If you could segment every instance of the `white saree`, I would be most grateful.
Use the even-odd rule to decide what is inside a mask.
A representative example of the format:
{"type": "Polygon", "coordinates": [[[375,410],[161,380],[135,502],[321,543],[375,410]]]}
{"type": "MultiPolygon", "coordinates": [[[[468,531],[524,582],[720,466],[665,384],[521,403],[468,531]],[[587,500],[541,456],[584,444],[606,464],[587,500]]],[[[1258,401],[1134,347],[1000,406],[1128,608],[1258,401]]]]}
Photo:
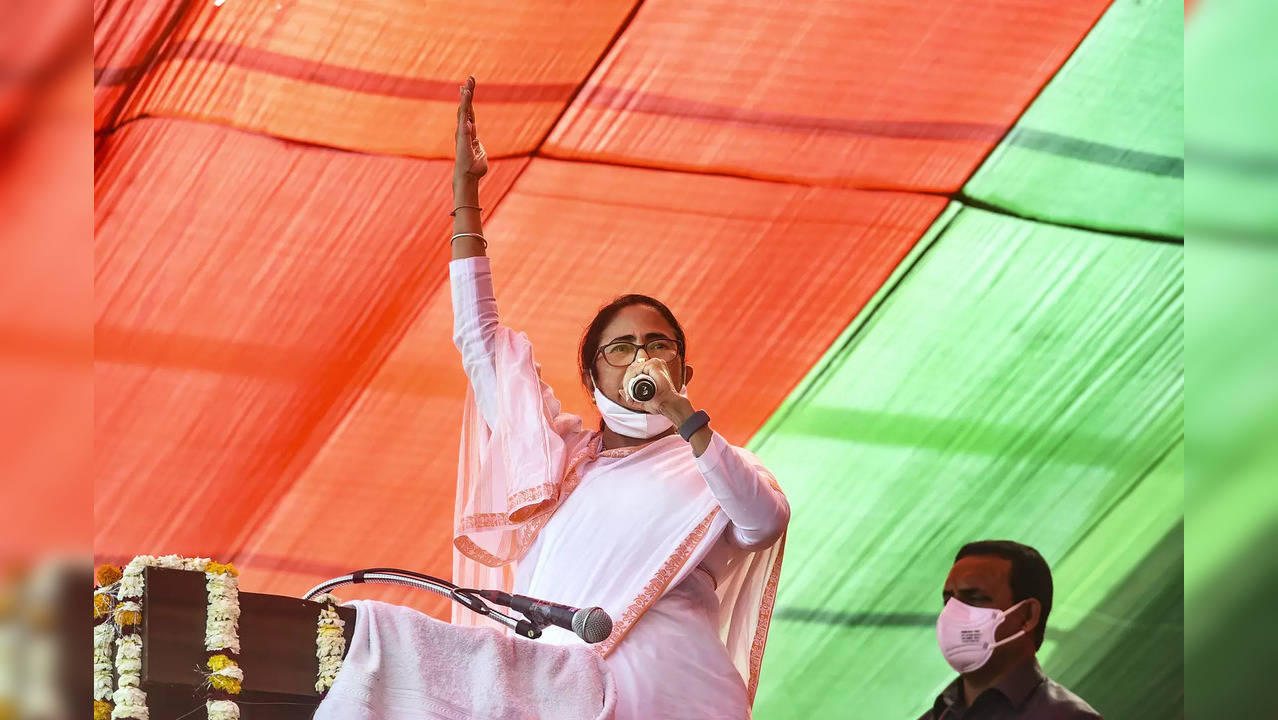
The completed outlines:
{"type": "MultiPolygon", "coordinates": [[[[487,258],[471,258],[451,263],[457,343],[471,383],[464,408],[455,514],[454,582],[462,586],[501,589],[570,605],[603,607],[615,620],[611,637],[596,646],[617,679],[619,720],[637,717],[748,718],[755,691],[780,571],[789,508],[773,477],[751,453],[729,445],[717,433],[706,453],[695,459],[689,445],[675,434],[632,448],[602,451],[600,433],[585,430],[580,417],[566,413],[542,379],[528,337],[497,324],[487,258]]],[[[568,632],[548,627],[542,642],[581,642],[568,632]]],[[[454,607],[454,624],[487,622],[470,612],[454,607]]]]}

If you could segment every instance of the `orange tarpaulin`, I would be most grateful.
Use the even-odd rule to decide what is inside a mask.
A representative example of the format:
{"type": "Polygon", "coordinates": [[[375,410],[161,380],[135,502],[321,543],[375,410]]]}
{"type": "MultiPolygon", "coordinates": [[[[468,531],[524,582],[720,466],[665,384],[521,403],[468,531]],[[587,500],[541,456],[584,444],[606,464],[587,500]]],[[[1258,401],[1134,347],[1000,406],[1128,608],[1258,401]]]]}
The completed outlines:
{"type": "Polygon", "coordinates": [[[1066,2],[1011,0],[921,3],[904,0],[849,3],[831,0],[803,4],[802,8],[776,3],[660,1],[647,3],[569,109],[547,143],[547,154],[700,171],[715,171],[800,182],[935,191],[957,191],[1108,5],[1108,0],[1066,2]]]}
{"type": "MultiPolygon", "coordinates": [[[[204,124],[143,119],[113,134],[98,173],[96,301],[98,509],[97,547],[100,552],[128,554],[144,547],[184,552],[231,552],[288,484],[291,476],[317,449],[430,292],[442,284],[448,252],[446,235],[450,163],[384,158],[299,146],[204,124]]],[[[525,160],[497,161],[487,188],[496,200],[525,160]]]]}
{"type": "Polygon", "coordinates": [[[468,73],[484,79],[484,141],[494,155],[527,153],[540,142],[626,17],[633,3],[614,0],[583,3],[490,1],[459,4],[403,0],[383,2],[237,2],[233,0],[220,6],[205,2],[191,4],[146,73],[135,78],[136,87],[119,121],[142,115],[174,116],[217,122],[281,137],[350,149],[425,157],[450,157],[458,86],[468,73]]]}

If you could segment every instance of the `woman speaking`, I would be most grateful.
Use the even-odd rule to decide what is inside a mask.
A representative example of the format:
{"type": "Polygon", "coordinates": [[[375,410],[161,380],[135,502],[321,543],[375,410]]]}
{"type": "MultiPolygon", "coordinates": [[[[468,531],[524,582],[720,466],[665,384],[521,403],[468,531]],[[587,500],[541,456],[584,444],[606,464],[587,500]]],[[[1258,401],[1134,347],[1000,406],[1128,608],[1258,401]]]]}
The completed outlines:
{"type": "MultiPolygon", "coordinates": [[[[614,619],[612,633],[595,647],[604,657],[617,683],[617,718],[741,719],[750,715],[780,570],[789,506],[775,479],[753,454],[727,443],[686,396],[694,368],[686,362],[689,341],[673,313],[662,302],[644,295],[621,295],[599,310],[585,330],[579,349],[580,379],[602,417],[598,431],[585,429],[581,417],[562,412],[559,400],[542,380],[528,337],[499,324],[479,206],[478,183],[487,170],[487,158],[477,137],[472,104],[476,81],[470,77],[462,88],[457,117],[454,228],[450,269],[455,339],[469,383],[463,418],[455,520],[454,581],[463,586],[499,589],[577,606],[602,606],[614,619]]],[[[582,642],[565,630],[549,627],[542,642],[582,642]]],[[[478,616],[458,612],[454,622],[475,622],[478,616]]]]}

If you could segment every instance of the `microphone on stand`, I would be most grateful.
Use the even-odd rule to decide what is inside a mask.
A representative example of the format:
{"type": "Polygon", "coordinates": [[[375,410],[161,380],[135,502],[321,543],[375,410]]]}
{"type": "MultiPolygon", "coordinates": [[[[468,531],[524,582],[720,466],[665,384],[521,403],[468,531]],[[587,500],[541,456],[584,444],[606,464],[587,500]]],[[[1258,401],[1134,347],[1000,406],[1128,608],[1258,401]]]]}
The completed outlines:
{"type": "Polygon", "coordinates": [[[630,396],[637,401],[642,402],[646,402],[654,397],[656,390],[655,383],[651,377],[646,374],[637,374],[630,380],[627,388],[630,396]]]}
{"type": "Polygon", "coordinates": [[[613,625],[611,617],[600,607],[576,608],[520,595],[515,595],[493,590],[478,590],[476,594],[490,602],[507,607],[522,613],[532,621],[543,624],[552,624],[572,632],[589,644],[603,641],[611,634],[613,625]]]}
{"type": "Polygon", "coordinates": [[[532,639],[537,639],[541,637],[542,631],[540,627],[535,623],[530,620],[511,618],[491,610],[484,616],[510,628],[517,634],[532,639]]]}

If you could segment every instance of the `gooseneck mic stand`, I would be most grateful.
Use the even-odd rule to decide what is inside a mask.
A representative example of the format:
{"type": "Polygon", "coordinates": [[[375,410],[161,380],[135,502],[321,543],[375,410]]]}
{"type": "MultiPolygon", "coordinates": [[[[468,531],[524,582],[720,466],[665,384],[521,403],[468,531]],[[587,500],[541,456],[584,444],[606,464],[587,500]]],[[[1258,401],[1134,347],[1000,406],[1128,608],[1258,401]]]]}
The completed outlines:
{"type": "Polygon", "coordinates": [[[545,624],[533,622],[527,619],[517,619],[496,610],[479,597],[476,590],[461,588],[448,581],[417,572],[393,568],[367,568],[327,580],[310,589],[302,597],[307,600],[341,586],[371,582],[411,587],[424,590],[450,599],[461,604],[477,614],[487,617],[513,630],[522,637],[533,639],[540,638],[545,624]]]}

